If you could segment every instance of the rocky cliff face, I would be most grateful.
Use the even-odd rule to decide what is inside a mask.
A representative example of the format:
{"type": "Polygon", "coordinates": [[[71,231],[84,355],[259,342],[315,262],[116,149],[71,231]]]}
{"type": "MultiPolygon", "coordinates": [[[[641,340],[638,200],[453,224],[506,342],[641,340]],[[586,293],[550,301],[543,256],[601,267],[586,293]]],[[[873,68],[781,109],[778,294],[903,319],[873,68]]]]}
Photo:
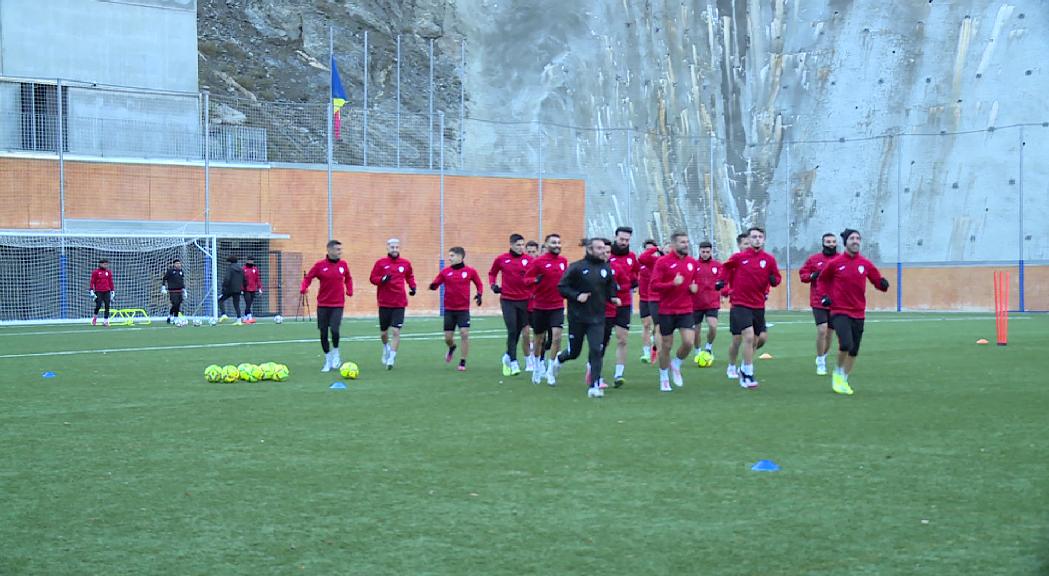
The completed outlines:
{"type": "MultiPolygon", "coordinates": [[[[365,27],[371,33],[373,104],[391,101],[391,37],[405,33],[404,108],[426,111],[428,38],[438,38],[439,110],[458,111],[458,40],[467,40],[465,82],[468,117],[537,123],[531,126],[468,122],[464,136],[465,167],[535,173],[541,161],[545,174],[580,174],[588,179],[588,219],[592,232],[606,232],[616,223],[630,222],[645,236],[665,236],[672,228],[715,239],[724,251],[738,229],[754,224],[768,227],[770,247],[798,258],[818,244],[819,234],[849,226],[865,231],[871,256],[891,261],[1015,259],[1022,243],[1027,258],[1049,258],[1049,240],[1018,233],[1022,185],[1025,229],[1049,225],[1049,169],[1037,160],[1049,153],[1049,114],[1041,96],[1049,84],[1043,64],[1049,54],[1049,14],[1038,0],[1007,2],[883,2],[755,0],[577,2],[469,0],[415,3],[230,0],[207,0],[200,7],[202,82],[262,98],[305,100],[326,89],[327,22],[335,22],[337,37],[357,39],[365,27]]],[[[339,63],[348,90],[360,94],[360,65],[339,63]]],[[[352,147],[339,147],[340,154],[353,156],[352,147]]]]}

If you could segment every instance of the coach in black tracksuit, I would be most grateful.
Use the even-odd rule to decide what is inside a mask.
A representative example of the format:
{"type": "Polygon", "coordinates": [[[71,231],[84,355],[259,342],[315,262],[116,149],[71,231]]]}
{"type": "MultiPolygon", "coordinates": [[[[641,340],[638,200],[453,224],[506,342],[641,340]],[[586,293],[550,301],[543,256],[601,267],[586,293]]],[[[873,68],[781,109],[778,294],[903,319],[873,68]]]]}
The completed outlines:
{"type": "Polygon", "coordinates": [[[589,348],[589,359],[591,376],[588,386],[595,389],[600,381],[603,356],[603,333],[605,321],[605,307],[610,299],[618,305],[618,300],[615,296],[618,289],[609,263],[610,243],[607,239],[592,238],[587,241],[585,258],[572,263],[565,272],[558,285],[559,291],[568,301],[569,347],[560,353],[555,362],[555,371],[559,371],[560,364],[578,357],[582,350],[582,339],[586,338],[589,348]]]}
{"type": "Polygon", "coordinates": [[[239,263],[237,256],[230,256],[226,259],[229,263],[229,268],[222,285],[222,295],[218,301],[218,305],[224,316],[225,314],[225,300],[232,298],[235,312],[239,321],[241,317],[241,296],[243,292],[245,284],[245,278],[243,269],[239,263]]]}

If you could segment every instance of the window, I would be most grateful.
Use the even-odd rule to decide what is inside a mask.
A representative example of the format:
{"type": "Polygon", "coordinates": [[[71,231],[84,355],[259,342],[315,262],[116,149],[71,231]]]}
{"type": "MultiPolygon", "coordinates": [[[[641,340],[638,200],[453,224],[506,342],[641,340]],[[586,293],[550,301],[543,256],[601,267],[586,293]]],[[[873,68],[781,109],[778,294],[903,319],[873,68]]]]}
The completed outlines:
{"type": "MultiPolygon", "coordinates": [[[[21,83],[21,141],[22,149],[28,150],[57,151],[58,131],[57,133],[58,117],[57,86],[52,84],[21,83]]],[[[69,150],[68,133],[68,87],[62,87],[62,116],[61,120],[64,152],[69,150]]]]}

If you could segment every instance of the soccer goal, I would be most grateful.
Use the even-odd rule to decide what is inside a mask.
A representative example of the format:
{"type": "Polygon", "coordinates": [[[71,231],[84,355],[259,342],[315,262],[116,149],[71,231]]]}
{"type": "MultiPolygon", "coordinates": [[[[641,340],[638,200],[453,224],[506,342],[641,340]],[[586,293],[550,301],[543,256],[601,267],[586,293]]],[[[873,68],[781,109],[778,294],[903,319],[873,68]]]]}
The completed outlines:
{"type": "Polygon", "coordinates": [[[161,279],[174,259],[181,259],[185,277],[186,293],[181,313],[188,318],[215,318],[217,309],[216,240],[215,236],[93,235],[0,231],[0,324],[58,323],[84,321],[92,316],[94,305],[89,289],[91,275],[101,259],[108,259],[114,282],[112,311],[123,310],[127,313],[114,313],[114,317],[135,320],[166,319],[170,306],[168,296],[161,291],[161,279]]]}

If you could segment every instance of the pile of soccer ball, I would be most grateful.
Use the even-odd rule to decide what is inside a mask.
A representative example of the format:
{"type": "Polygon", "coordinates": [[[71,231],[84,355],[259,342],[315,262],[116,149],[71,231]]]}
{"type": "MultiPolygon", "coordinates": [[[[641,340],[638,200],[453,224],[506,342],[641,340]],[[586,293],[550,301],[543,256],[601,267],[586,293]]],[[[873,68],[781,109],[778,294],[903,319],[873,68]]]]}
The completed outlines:
{"type": "Polygon", "coordinates": [[[221,382],[232,383],[239,381],[256,382],[264,380],[281,381],[287,380],[290,374],[287,365],[271,362],[266,362],[258,365],[247,363],[243,363],[237,366],[231,365],[222,366],[210,365],[204,371],[205,378],[208,382],[215,383],[221,382]]]}

